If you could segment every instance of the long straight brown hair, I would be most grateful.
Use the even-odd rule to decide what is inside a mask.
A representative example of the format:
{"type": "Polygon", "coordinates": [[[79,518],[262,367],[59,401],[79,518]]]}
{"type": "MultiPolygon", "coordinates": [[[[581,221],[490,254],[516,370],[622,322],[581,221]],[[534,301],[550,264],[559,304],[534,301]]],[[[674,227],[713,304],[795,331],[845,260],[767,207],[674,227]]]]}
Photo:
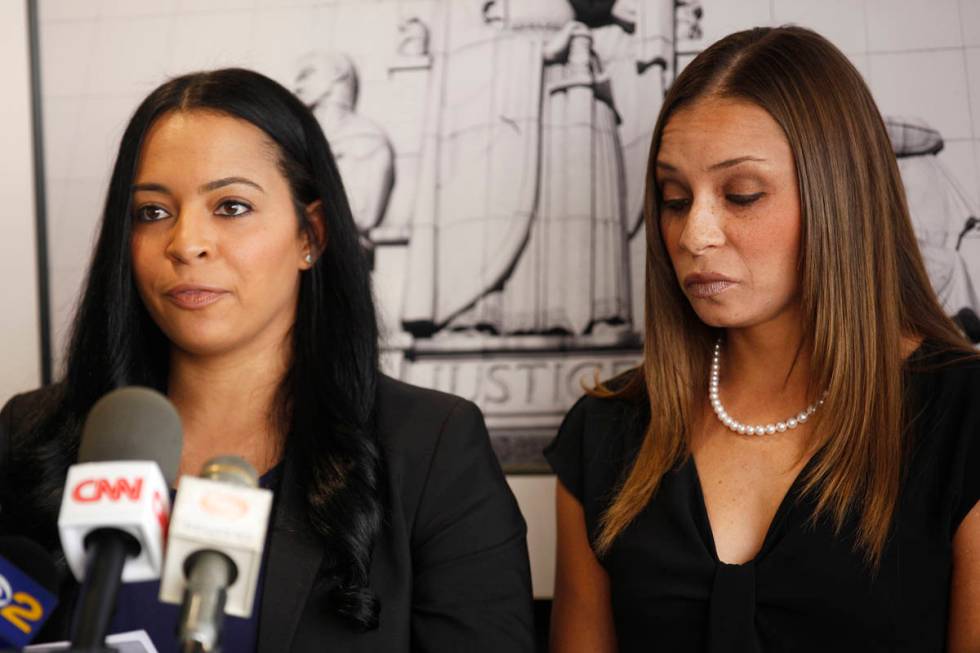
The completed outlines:
{"type": "Polygon", "coordinates": [[[682,72],[667,92],[653,135],[647,168],[644,210],[647,242],[644,363],[630,383],[614,393],[600,386],[594,392],[603,396],[648,397],[651,418],[636,458],[601,521],[595,547],[602,554],[651,499],[665,474],[686,458],[691,428],[705,403],[710,352],[719,332],[700,321],[679,286],[659,228],[661,199],[653,174],[664,127],[677,110],[707,96],[744,99],[764,108],[783,129],[795,158],[802,218],[800,269],[805,342],[811,359],[810,392],[826,390],[825,405],[812,418],[814,438],[808,452],[820,454],[803,480],[802,491],[816,497],[815,519],[828,514],[839,533],[849,513],[858,516],[855,546],[873,568],[879,563],[898,498],[903,462],[903,336],[922,337],[949,349],[971,351],[969,345],[940,307],[924,268],[909,217],[903,186],[884,123],[861,75],[839,50],[815,32],[796,27],[750,29],[725,37],[697,56],[682,72]]]}

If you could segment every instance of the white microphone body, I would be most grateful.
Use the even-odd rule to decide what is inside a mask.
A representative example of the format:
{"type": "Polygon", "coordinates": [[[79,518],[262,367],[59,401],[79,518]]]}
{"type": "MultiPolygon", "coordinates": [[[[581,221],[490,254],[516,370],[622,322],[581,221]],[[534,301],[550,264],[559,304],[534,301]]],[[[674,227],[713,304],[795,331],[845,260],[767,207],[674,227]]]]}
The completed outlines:
{"type": "Polygon", "coordinates": [[[186,475],[181,477],[170,523],[166,557],[161,582],[159,598],[162,602],[181,605],[187,584],[185,564],[196,552],[213,551],[224,555],[233,563],[237,574],[227,592],[224,612],[229,615],[246,618],[251,615],[259,575],[273,497],[271,490],[244,486],[186,475]]]}
{"type": "Polygon", "coordinates": [[[136,582],[159,578],[163,567],[163,546],[170,514],[169,488],[157,462],[128,460],[124,461],[79,463],[69,468],[58,522],[59,534],[66,559],[73,574],[79,582],[84,581],[88,559],[85,543],[86,537],[95,530],[113,529],[127,533],[140,544],[139,554],[126,560],[122,573],[122,582],[136,582]]]}

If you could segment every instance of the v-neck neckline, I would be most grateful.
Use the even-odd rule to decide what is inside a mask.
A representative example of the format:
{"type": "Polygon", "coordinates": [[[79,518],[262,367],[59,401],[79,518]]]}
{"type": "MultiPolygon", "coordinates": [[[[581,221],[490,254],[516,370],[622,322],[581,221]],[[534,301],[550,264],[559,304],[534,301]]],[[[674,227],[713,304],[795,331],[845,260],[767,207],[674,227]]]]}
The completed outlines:
{"type": "Polygon", "coordinates": [[[812,455],[799,471],[783,496],[769,524],[760,547],[753,557],[741,563],[732,563],[721,560],[717,552],[713,529],[708,513],[699,471],[693,454],[689,454],[686,464],[696,498],[697,524],[706,548],[716,564],[725,566],[738,567],[754,565],[768,554],[776,542],[776,538],[785,521],[787,513],[791,510],[798,499],[799,487],[818,456],[819,452],[812,455]]]}

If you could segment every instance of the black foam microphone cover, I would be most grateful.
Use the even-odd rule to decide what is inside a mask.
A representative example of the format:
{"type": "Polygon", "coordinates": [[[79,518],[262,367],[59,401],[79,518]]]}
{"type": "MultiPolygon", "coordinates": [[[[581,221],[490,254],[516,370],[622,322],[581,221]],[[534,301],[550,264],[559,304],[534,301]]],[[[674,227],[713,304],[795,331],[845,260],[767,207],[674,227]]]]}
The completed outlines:
{"type": "Polygon", "coordinates": [[[0,555],[21,570],[28,576],[53,594],[57,595],[58,585],[58,571],[52,558],[49,554],[41,545],[26,537],[20,536],[0,536],[0,555]]]}

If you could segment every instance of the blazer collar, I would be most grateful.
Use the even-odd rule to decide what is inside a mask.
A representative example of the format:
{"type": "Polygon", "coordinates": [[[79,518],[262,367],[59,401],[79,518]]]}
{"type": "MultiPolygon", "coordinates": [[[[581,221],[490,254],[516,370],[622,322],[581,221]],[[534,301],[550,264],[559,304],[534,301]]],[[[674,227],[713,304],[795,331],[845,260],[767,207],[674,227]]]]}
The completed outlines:
{"type": "Polygon", "coordinates": [[[258,628],[258,653],[279,653],[289,651],[315,579],[318,574],[324,552],[322,541],[311,529],[306,514],[305,488],[301,485],[296,463],[287,455],[273,514],[258,628]]]}

